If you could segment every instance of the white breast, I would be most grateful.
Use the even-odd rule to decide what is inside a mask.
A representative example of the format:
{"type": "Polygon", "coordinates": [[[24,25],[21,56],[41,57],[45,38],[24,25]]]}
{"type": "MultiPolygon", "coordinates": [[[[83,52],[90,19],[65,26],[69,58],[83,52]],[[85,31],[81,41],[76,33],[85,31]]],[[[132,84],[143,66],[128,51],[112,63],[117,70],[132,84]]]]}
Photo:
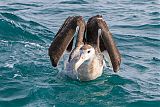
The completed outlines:
{"type": "Polygon", "coordinates": [[[75,64],[76,60],[72,60],[71,62],[67,64],[66,72],[65,74],[71,78],[74,79],[79,79],[81,81],[86,81],[93,80],[100,76],[101,76],[101,75],[103,71],[103,61],[100,60],[96,57],[95,56],[92,60],[88,60],[86,61],[82,64],[80,66],[77,70],[76,72],[75,68],[75,64]]]}
{"type": "Polygon", "coordinates": [[[103,69],[103,64],[101,64],[101,61],[97,59],[97,58],[96,56],[93,60],[83,63],[78,69],[78,75],[80,80],[82,81],[86,81],[93,80],[102,75],[103,69]]]}

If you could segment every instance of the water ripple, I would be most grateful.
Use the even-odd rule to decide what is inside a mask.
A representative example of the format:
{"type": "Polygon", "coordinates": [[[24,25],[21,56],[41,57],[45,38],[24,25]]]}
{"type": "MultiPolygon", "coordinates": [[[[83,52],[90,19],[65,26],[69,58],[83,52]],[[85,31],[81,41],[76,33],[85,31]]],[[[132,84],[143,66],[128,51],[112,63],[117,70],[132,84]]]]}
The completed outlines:
{"type": "Polygon", "coordinates": [[[62,4],[88,4],[88,2],[84,0],[77,0],[79,1],[75,0],[71,0],[73,1],[63,1],[59,3],[62,4]]]}
{"type": "Polygon", "coordinates": [[[131,25],[120,25],[114,26],[112,27],[121,28],[127,28],[131,29],[129,28],[138,30],[147,29],[155,29],[156,27],[157,31],[160,27],[160,24],[156,24],[152,25],[150,24],[146,24],[144,25],[135,26],[131,25]]]}
{"type": "Polygon", "coordinates": [[[41,43],[46,42],[40,38],[42,38],[42,37],[47,39],[49,40],[50,38],[42,34],[47,33],[48,33],[49,36],[51,32],[51,31],[47,30],[49,29],[43,26],[38,23],[31,21],[27,21],[13,14],[9,13],[2,13],[0,14],[2,18],[0,19],[0,23],[2,26],[0,28],[1,28],[0,33],[1,31],[1,39],[5,39],[6,37],[6,39],[10,38],[10,40],[21,40],[34,41],[43,42],[41,43]],[[3,36],[4,35],[6,36],[3,36]]]}

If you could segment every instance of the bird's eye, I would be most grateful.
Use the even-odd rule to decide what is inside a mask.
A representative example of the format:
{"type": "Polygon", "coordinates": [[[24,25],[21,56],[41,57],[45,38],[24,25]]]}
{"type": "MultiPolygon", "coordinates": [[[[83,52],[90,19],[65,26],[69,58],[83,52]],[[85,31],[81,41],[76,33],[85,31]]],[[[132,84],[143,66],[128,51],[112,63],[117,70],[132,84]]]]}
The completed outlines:
{"type": "Polygon", "coordinates": [[[90,51],[87,52],[90,53],[90,51]]]}

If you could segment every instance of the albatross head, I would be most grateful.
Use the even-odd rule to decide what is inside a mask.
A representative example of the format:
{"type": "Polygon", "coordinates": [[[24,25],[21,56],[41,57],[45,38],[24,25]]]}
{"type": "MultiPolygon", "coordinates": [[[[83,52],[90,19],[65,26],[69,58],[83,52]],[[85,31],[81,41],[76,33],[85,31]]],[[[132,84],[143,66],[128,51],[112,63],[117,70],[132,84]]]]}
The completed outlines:
{"type": "Polygon", "coordinates": [[[75,69],[76,71],[79,67],[84,61],[92,59],[95,55],[95,49],[90,45],[87,44],[83,45],[80,49],[80,55],[78,60],[75,65],[75,69]]]}

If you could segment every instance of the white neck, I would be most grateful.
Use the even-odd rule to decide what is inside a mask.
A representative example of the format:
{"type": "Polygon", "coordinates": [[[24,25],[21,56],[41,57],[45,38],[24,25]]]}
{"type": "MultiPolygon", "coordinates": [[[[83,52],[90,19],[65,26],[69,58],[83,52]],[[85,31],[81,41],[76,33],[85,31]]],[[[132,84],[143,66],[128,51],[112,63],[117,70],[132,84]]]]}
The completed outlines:
{"type": "MultiPolygon", "coordinates": [[[[80,59],[79,61],[75,63],[75,68],[76,72],[81,65],[82,64],[86,61],[88,60],[82,60],[80,59]]],[[[89,61],[89,65],[91,63],[95,56],[95,53],[93,56],[88,59],[89,61]]]]}

